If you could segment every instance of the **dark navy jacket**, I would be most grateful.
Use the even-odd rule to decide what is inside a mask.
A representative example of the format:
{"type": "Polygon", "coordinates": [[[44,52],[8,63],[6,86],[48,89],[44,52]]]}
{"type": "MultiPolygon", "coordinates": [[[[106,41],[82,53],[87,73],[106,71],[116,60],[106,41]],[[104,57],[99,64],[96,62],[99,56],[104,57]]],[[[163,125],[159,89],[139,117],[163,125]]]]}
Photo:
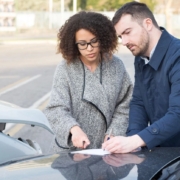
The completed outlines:
{"type": "Polygon", "coordinates": [[[128,136],[132,135],[137,134],[143,139],[149,149],[158,146],[171,147],[180,146],[180,40],[172,36],[163,28],[163,32],[157,45],[153,55],[148,64],[145,64],[141,57],[135,57],[135,83],[133,95],[130,107],[129,128],[128,126],[127,134],[128,136]]]}

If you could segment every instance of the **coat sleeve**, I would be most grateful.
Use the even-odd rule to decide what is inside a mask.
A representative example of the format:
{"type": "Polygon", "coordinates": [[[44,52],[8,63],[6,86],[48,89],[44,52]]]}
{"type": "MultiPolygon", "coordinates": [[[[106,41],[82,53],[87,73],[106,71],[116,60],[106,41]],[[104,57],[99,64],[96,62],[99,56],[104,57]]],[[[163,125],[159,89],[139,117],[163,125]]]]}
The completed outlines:
{"type": "Polygon", "coordinates": [[[68,84],[67,76],[67,72],[65,63],[61,63],[57,68],[55,72],[51,94],[49,103],[44,112],[47,117],[52,128],[56,136],[56,138],[59,144],[64,147],[69,147],[70,135],[70,129],[74,126],[79,125],[73,117],[72,118],[71,99],[70,90],[68,84]]]}
{"type": "Polygon", "coordinates": [[[179,52],[173,56],[178,56],[178,58],[173,57],[172,59],[176,59],[175,63],[170,67],[169,72],[168,78],[169,78],[171,88],[171,92],[169,96],[169,107],[165,115],[150,126],[138,133],[138,134],[144,141],[149,149],[150,149],[158,145],[160,145],[164,142],[168,140],[179,133],[180,131],[180,64],[179,52]]]}
{"type": "Polygon", "coordinates": [[[127,136],[135,135],[136,134],[148,126],[149,119],[145,109],[143,100],[142,99],[142,95],[139,87],[138,84],[139,79],[138,79],[135,71],[135,83],[133,91],[132,99],[130,103],[129,121],[129,125],[127,131],[127,136]]]}
{"type": "Polygon", "coordinates": [[[115,109],[113,114],[111,123],[106,133],[108,135],[111,128],[113,130],[112,134],[115,136],[121,135],[124,136],[126,135],[127,127],[128,127],[129,111],[129,106],[130,100],[132,96],[132,91],[133,87],[132,82],[129,76],[129,75],[125,69],[124,65],[121,61],[121,69],[124,71],[121,77],[117,77],[120,78],[122,78],[122,83],[120,87],[121,89],[119,92],[119,94],[116,103],[115,109]]]}

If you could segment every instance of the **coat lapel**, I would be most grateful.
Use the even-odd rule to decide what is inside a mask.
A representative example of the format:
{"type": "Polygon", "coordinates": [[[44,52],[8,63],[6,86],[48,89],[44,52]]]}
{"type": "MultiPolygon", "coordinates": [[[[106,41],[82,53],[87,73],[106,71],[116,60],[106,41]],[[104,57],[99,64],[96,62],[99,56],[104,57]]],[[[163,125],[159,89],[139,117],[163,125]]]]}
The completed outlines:
{"type": "Polygon", "coordinates": [[[101,83],[102,73],[101,74],[102,70],[100,66],[99,68],[100,73],[99,76],[94,76],[96,75],[90,72],[89,71],[88,73],[83,64],[84,70],[84,87],[82,95],[82,100],[86,101],[90,103],[98,109],[105,118],[106,123],[107,127],[109,126],[110,118],[110,113],[109,104],[108,100],[107,95],[101,83]]]}

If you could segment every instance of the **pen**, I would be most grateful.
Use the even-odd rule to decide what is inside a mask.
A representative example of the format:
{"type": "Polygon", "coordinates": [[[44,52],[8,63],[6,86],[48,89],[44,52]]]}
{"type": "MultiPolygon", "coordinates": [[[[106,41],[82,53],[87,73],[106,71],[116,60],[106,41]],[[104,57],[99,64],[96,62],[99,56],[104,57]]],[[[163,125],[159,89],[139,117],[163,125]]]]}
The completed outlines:
{"type": "Polygon", "coordinates": [[[116,174],[113,169],[111,165],[110,168],[115,175],[116,175],[116,174]]]}
{"type": "Polygon", "coordinates": [[[109,135],[107,139],[108,141],[110,138],[112,133],[112,129],[110,129],[109,135]]]}

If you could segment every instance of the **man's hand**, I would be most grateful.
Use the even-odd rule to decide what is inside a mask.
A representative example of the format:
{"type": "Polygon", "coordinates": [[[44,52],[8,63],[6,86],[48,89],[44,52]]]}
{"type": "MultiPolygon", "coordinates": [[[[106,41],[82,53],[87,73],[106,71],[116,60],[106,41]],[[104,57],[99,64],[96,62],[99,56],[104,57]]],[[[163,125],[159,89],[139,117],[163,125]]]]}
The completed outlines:
{"type": "Polygon", "coordinates": [[[106,162],[108,164],[113,166],[116,167],[124,166],[124,165],[133,163],[134,164],[139,164],[143,162],[145,158],[141,158],[134,154],[128,153],[130,154],[113,154],[107,155],[102,157],[105,163],[106,162]]]}
{"type": "Polygon", "coordinates": [[[143,140],[137,135],[132,135],[134,136],[124,137],[122,136],[118,136],[114,137],[107,141],[102,144],[102,149],[104,149],[112,153],[126,153],[131,152],[139,147],[144,146],[145,146],[145,144],[143,140]]]}
{"type": "Polygon", "coordinates": [[[82,130],[79,126],[76,126],[72,127],[70,131],[72,135],[72,139],[71,137],[72,142],[75,147],[85,149],[90,143],[90,142],[87,136],[82,130]]]}
{"type": "MultiPolygon", "coordinates": [[[[105,142],[108,140],[109,136],[110,135],[106,135],[104,139],[104,143],[105,142]]],[[[113,137],[115,136],[110,136],[110,139],[113,137]]]]}

